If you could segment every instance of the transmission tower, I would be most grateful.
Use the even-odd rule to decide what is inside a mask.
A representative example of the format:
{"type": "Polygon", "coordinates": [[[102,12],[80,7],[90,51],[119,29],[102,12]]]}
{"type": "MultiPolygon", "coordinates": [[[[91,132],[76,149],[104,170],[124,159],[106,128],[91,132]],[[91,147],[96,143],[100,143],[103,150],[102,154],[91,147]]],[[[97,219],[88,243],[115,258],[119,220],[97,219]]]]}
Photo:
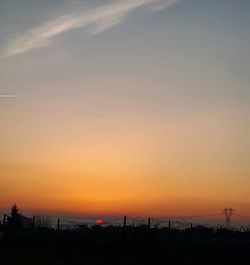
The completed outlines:
{"type": "Polygon", "coordinates": [[[233,209],[231,208],[226,208],[224,209],[224,213],[226,220],[226,227],[229,228],[231,227],[231,218],[233,213],[233,209]]]}

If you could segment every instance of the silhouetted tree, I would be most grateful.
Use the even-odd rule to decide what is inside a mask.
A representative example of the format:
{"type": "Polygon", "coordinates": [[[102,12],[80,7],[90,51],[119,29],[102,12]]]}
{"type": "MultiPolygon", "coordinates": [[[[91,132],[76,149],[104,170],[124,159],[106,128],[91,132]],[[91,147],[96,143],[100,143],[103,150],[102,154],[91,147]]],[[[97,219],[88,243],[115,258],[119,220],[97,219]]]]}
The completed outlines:
{"type": "Polygon", "coordinates": [[[14,219],[18,217],[18,215],[21,215],[17,212],[19,212],[19,208],[17,206],[15,202],[14,204],[11,208],[11,217],[14,219]]]}
{"type": "Polygon", "coordinates": [[[11,208],[10,218],[9,216],[8,219],[8,227],[14,229],[18,229],[22,228],[22,216],[19,212],[19,208],[17,206],[15,202],[11,208]]]}

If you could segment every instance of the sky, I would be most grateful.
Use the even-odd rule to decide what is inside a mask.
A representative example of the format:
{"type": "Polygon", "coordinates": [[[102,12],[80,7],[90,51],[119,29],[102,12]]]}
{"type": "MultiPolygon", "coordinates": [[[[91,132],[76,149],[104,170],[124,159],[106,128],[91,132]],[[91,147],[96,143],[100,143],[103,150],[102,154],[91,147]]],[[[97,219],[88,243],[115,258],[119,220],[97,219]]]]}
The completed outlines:
{"type": "Polygon", "coordinates": [[[21,209],[33,211],[87,214],[119,215],[123,214],[160,216],[216,213],[227,207],[231,207],[242,213],[250,213],[250,47],[250,0],[66,0],[1,0],[0,7],[0,209],[8,209],[15,201],[21,209]]]}

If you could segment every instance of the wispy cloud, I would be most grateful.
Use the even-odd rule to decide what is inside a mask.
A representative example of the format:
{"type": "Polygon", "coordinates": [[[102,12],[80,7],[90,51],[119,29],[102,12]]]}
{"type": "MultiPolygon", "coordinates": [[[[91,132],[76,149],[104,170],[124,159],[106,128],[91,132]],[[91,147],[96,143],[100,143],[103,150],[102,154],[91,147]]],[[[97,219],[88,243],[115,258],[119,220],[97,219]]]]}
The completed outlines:
{"type": "Polygon", "coordinates": [[[17,95],[5,94],[0,94],[0,98],[18,98],[21,96],[17,95]]]}
{"type": "Polygon", "coordinates": [[[122,22],[127,15],[134,10],[141,7],[147,7],[151,11],[155,11],[163,9],[175,4],[178,0],[115,0],[110,4],[96,7],[88,10],[84,10],[79,14],[66,14],[63,16],[39,26],[31,29],[26,33],[12,41],[7,48],[7,55],[10,56],[16,55],[27,52],[27,51],[49,45],[55,36],[77,28],[90,27],[90,34],[97,34],[115,26],[116,25],[122,22]]]}

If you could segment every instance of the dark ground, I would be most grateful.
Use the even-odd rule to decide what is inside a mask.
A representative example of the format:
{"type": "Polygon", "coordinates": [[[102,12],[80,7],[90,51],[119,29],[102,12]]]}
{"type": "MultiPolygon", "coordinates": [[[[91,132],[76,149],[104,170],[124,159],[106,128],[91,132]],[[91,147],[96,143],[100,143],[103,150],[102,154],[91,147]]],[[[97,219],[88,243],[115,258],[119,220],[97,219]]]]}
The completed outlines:
{"type": "Polygon", "coordinates": [[[80,264],[95,265],[99,264],[134,265],[150,264],[154,265],[163,264],[179,265],[183,264],[187,265],[191,264],[208,265],[250,265],[250,232],[231,232],[223,229],[215,231],[205,228],[187,229],[183,231],[163,229],[151,229],[150,231],[145,227],[136,227],[138,228],[126,227],[125,231],[122,227],[110,227],[104,228],[96,226],[91,229],[83,227],[76,231],[57,231],[50,229],[31,229],[11,231],[7,231],[4,240],[0,245],[0,265],[35,265],[80,264]]]}

